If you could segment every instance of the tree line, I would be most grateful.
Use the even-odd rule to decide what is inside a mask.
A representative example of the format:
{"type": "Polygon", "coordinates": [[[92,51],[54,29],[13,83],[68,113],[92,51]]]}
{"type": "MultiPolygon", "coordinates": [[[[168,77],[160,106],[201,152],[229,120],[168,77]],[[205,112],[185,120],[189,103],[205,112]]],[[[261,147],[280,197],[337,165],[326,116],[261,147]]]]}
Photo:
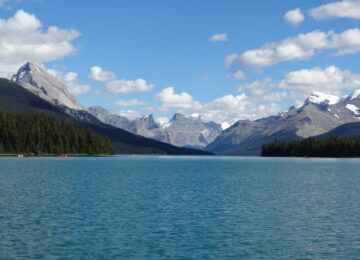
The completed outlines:
{"type": "Polygon", "coordinates": [[[62,120],[58,120],[48,116],[40,114],[11,113],[7,113],[0,111],[0,154],[16,154],[39,155],[49,154],[49,155],[72,154],[85,154],[89,155],[106,154],[114,154],[115,150],[109,139],[96,133],[89,129],[75,126],[62,120]]]}
{"type": "Polygon", "coordinates": [[[263,144],[261,152],[262,156],[283,156],[306,157],[360,157],[360,137],[356,137],[350,138],[334,136],[335,137],[318,138],[320,139],[310,138],[300,140],[284,141],[273,140],[275,142],[267,144],[263,144]]]}

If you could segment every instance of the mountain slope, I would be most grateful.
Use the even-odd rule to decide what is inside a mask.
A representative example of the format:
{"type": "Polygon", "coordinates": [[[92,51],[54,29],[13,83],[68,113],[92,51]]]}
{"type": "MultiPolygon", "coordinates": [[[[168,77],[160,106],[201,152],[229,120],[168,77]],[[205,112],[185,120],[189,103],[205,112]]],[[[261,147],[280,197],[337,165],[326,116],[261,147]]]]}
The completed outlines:
{"type": "Polygon", "coordinates": [[[317,138],[321,138],[334,136],[347,137],[360,137],[360,122],[356,122],[354,123],[349,123],[341,125],[321,135],[314,137],[317,138]]]}
{"type": "Polygon", "coordinates": [[[61,108],[57,107],[36,95],[19,85],[6,79],[0,79],[0,109],[5,112],[41,113],[60,119],[64,120],[72,124],[81,126],[88,127],[98,133],[108,137],[114,144],[116,148],[116,152],[122,154],[171,154],[175,155],[179,154],[190,155],[212,154],[201,151],[192,149],[186,149],[177,147],[130,133],[124,130],[113,127],[103,123],[99,120],[85,111],[84,112],[89,120],[80,120],[71,116],[63,111],[61,108]]]}
{"type": "Polygon", "coordinates": [[[300,139],[323,134],[341,125],[352,122],[358,122],[360,119],[360,114],[358,110],[360,106],[360,100],[359,95],[355,93],[343,99],[318,92],[314,92],[305,102],[303,106],[299,108],[291,107],[288,112],[281,113],[277,116],[273,116],[252,121],[245,120],[239,121],[234,125],[224,131],[214,142],[207,146],[206,150],[221,154],[259,155],[262,144],[272,142],[275,138],[283,141],[300,139]]]}
{"type": "Polygon", "coordinates": [[[95,107],[90,107],[89,112],[103,122],[129,131],[133,133],[181,147],[203,148],[213,141],[222,131],[222,127],[214,122],[203,122],[201,118],[197,115],[188,117],[181,114],[177,113],[167,122],[163,124],[157,123],[152,115],[143,116],[131,121],[122,116],[111,114],[110,112],[103,108],[97,106],[95,107]]]}
{"type": "Polygon", "coordinates": [[[30,62],[28,62],[18,70],[17,74],[12,77],[12,81],[22,86],[34,94],[51,103],[57,106],[63,106],[72,109],[76,109],[80,110],[84,108],[77,103],[76,99],[71,95],[64,84],[63,84],[53,76],[51,75],[40,66],[30,62]]]}

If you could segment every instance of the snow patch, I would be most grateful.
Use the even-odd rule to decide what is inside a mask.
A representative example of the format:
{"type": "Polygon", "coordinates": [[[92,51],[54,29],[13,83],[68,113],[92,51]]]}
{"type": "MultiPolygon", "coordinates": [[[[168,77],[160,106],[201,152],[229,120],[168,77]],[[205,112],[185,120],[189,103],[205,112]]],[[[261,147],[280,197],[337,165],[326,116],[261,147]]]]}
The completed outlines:
{"type": "Polygon", "coordinates": [[[205,129],[201,131],[202,135],[206,137],[207,137],[211,134],[210,130],[206,129],[205,129]]]}
{"type": "Polygon", "coordinates": [[[346,108],[351,111],[356,115],[359,115],[360,114],[359,109],[359,108],[352,104],[348,104],[347,103],[346,108]]]}
{"type": "Polygon", "coordinates": [[[352,96],[349,96],[350,100],[352,100],[358,98],[360,95],[360,89],[356,90],[350,95],[352,96]]]}
{"type": "Polygon", "coordinates": [[[337,96],[327,94],[317,91],[315,91],[311,93],[312,94],[308,97],[307,102],[308,102],[319,105],[324,104],[332,105],[337,103],[341,101],[341,98],[337,96]]]}
{"type": "Polygon", "coordinates": [[[165,123],[160,124],[160,127],[163,128],[167,128],[171,126],[173,122],[174,121],[170,121],[165,123]]]}
{"type": "Polygon", "coordinates": [[[223,131],[224,130],[225,130],[231,126],[232,125],[228,122],[224,122],[220,124],[220,125],[223,131]]]}

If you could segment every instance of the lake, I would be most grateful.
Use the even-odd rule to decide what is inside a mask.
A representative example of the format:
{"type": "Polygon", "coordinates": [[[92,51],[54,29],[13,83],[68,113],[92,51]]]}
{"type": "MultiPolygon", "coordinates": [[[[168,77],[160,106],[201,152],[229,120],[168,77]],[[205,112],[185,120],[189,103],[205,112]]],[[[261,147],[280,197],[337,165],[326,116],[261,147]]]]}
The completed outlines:
{"type": "Polygon", "coordinates": [[[360,159],[314,159],[292,158],[226,157],[119,156],[103,158],[0,158],[0,259],[205,259],[333,259],[360,259],[360,159]]]}

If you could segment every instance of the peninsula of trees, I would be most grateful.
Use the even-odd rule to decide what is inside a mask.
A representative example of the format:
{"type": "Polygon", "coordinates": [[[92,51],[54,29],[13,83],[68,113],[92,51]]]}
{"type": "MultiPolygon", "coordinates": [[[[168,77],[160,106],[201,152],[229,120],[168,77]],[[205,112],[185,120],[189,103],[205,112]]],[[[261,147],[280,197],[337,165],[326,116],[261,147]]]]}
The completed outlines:
{"type": "Polygon", "coordinates": [[[301,139],[303,140],[283,141],[281,142],[276,140],[272,143],[262,145],[262,156],[278,156],[291,157],[289,156],[298,157],[360,157],[360,137],[349,138],[343,137],[333,136],[335,137],[318,138],[320,139],[313,138],[301,139]]]}

